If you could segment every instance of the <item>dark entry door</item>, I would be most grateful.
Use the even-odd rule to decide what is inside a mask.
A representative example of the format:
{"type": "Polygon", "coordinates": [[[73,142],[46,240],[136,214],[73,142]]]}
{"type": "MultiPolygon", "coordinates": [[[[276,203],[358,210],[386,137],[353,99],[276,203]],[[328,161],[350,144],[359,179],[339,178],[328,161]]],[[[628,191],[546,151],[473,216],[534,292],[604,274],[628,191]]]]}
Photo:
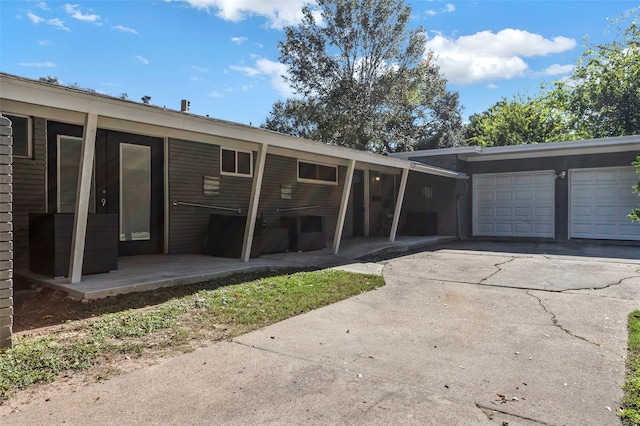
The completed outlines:
{"type": "Polygon", "coordinates": [[[119,220],[119,256],[124,256],[163,253],[164,238],[164,189],[163,184],[164,152],[162,139],[111,131],[100,130],[98,134],[96,150],[96,183],[97,213],[118,214],[119,220]]]}
{"type": "Polygon", "coordinates": [[[355,170],[354,173],[352,186],[353,200],[353,236],[355,237],[364,236],[364,214],[365,210],[364,189],[364,171],[360,170],[355,170]]]}

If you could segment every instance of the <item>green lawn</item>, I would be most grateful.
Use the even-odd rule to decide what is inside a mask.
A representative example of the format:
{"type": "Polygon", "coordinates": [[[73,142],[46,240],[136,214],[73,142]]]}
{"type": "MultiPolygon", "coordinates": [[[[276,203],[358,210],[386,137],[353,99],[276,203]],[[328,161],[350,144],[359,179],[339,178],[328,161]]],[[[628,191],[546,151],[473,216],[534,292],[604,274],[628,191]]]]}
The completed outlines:
{"type": "Polygon", "coordinates": [[[640,309],[630,313],[628,317],[628,328],[629,332],[628,345],[627,370],[627,377],[624,387],[625,395],[622,402],[622,410],[620,414],[624,425],[640,425],[640,309]]]}

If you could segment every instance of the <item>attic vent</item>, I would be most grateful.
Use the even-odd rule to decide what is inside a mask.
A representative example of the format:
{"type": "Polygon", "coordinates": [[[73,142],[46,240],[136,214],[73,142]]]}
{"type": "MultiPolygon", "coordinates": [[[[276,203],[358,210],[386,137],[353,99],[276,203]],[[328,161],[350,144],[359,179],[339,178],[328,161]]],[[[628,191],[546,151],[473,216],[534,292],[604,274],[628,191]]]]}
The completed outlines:
{"type": "Polygon", "coordinates": [[[151,99],[151,97],[146,95],[141,98],[141,99],[144,104],[149,104],[151,99]]]}

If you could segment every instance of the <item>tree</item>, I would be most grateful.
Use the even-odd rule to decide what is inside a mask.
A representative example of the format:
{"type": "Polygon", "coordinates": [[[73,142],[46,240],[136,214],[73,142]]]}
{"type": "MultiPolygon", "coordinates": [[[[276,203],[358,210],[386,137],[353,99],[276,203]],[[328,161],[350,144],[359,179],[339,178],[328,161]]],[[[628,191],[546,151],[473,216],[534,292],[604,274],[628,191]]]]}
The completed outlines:
{"type": "Polygon", "coordinates": [[[568,79],[554,82],[551,88],[542,87],[540,93],[533,97],[514,96],[511,100],[504,99],[482,113],[473,115],[465,129],[465,139],[469,143],[481,146],[507,145],[550,142],[640,134],[640,30],[637,10],[632,10],[611,23],[618,26],[616,39],[611,42],[586,47],[568,79]],[[630,20],[628,28],[619,27],[630,20]]]}
{"type": "Polygon", "coordinates": [[[577,131],[585,133],[594,138],[631,135],[640,133],[640,24],[638,9],[634,9],[612,21],[612,25],[618,25],[616,39],[608,43],[588,46],[578,61],[569,81],[556,83],[558,92],[563,98],[568,111],[574,122],[573,126],[577,131]],[[621,28],[622,24],[630,21],[626,28],[621,28]]]}
{"type": "Polygon", "coordinates": [[[580,135],[573,131],[566,114],[562,108],[558,108],[555,99],[548,95],[533,97],[524,97],[516,94],[512,99],[504,99],[491,106],[488,110],[478,114],[473,114],[465,128],[465,138],[468,144],[479,146],[499,146],[544,143],[578,139],[580,135]]]}
{"type": "Polygon", "coordinates": [[[457,95],[447,92],[446,85],[431,55],[425,57],[425,32],[423,28],[406,29],[412,9],[401,0],[318,0],[314,5],[304,5],[302,22],[298,25],[285,28],[285,39],[279,43],[280,61],[287,66],[288,73],[286,77],[297,97],[276,102],[262,127],[343,146],[360,147],[379,152],[389,152],[425,147],[451,146],[461,143],[461,114],[457,95]]]}

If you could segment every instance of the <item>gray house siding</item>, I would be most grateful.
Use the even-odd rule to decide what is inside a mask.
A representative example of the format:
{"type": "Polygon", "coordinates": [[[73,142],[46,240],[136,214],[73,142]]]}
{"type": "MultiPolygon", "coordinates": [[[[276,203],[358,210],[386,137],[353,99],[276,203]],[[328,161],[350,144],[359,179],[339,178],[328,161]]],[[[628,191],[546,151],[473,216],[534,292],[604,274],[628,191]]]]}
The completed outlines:
{"type": "Polygon", "coordinates": [[[240,208],[246,215],[251,192],[252,179],[225,175],[220,176],[220,146],[181,140],[170,139],[169,147],[169,253],[175,254],[194,253],[202,253],[204,248],[204,241],[209,221],[209,214],[232,214],[234,213],[219,210],[172,204],[176,201],[236,209],[240,208]],[[218,195],[205,195],[203,186],[204,176],[220,178],[220,190],[218,195]]]}
{"type": "MultiPolygon", "coordinates": [[[[338,167],[338,185],[317,184],[297,181],[297,158],[267,154],[259,208],[259,214],[264,215],[265,227],[279,227],[280,217],[290,215],[320,215],[324,217],[325,229],[325,239],[330,240],[334,235],[346,171],[346,167],[338,167]],[[292,186],[292,196],[290,200],[280,198],[281,184],[292,186]],[[318,206],[287,212],[279,212],[278,209],[318,206]]],[[[348,238],[353,234],[345,232],[342,236],[348,238]]]]}
{"type": "MultiPolygon", "coordinates": [[[[472,175],[477,174],[545,170],[554,170],[558,173],[574,169],[586,168],[630,166],[632,161],[636,158],[639,152],[630,151],[626,152],[549,157],[469,162],[467,166],[467,174],[472,175]]],[[[569,178],[555,180],[555,239],[568,239],[569,187],[569,178]]],[[[470,188],[468,201],[471,202],[472,187],[470,188]]],[[[468,184],[472,185],[471,179],[468,184]]]]}
{"type": "Polygon", "coordinates": [[[411,233],[410,229],[413,224],[409,224],[409,217],[411,213],[435,212],[437,215],[437,235],[443,235],[456,236],[463,217],[458,217],[456,210],[456,198],[462,188],[458,187],[457,180],[449,178],[419,173],[410,173],[407,182],[404,200],[404,204],[401,213],[399,227],[401,234],[407,235],[411,233]],[[433,198],[429,199],[422,196],[422,187],[432,187],[433,198]]]}
{"type": "Polygon", "coordinates": [[[46,173],[47,151],[46,143],[47,123],[45,119],[35,117],[31,120],[33,124],[32,133],[32,158],[13,157],[13,209],[14,217],[13,221],[14,231],[14,269],[28,269],[29,257],[29,245],[28,238],[29,234],[28,221],[30,212],[46,212],[46,173]]]}
{"type": "MultiPolygon", "coordinates": [[[[251,192],[253,179],[220,174],[220,146],[181,140],[171,139],[169,143],[169,253],[181,254],[186,253],[202,253],[210,214],[235,214],[230,212],[191,206],[172,205],[177,201],[236,209],[240,208],[243,214],[247,213],[251,192]],[[219,195],[205,195],[203,189],[203,180],[205,176],[220,177],[219,195]]],[[[266,228],[280,228],[280,216],[293,215],[324,215],[325,225],[325,239],[330,240],[334,234],[346,171],[346,167],[338,167],[339,185],[326,185],[301,182],[297,181],[297,158],[268,154],[266,158],[265,168],[258,209],[258,216],[266,228]],[[281,199],[281,185],[292,185],[292,200],[281,199]],[[317,207],[287,212],[279,212],[283,209],[310,206],[317,207]]],[[[346,226],[342,238],[347,238],[352,235],[350,226],[346,226]]],[[[351,224],[348,216],[345,222],[351,224]]]]}

